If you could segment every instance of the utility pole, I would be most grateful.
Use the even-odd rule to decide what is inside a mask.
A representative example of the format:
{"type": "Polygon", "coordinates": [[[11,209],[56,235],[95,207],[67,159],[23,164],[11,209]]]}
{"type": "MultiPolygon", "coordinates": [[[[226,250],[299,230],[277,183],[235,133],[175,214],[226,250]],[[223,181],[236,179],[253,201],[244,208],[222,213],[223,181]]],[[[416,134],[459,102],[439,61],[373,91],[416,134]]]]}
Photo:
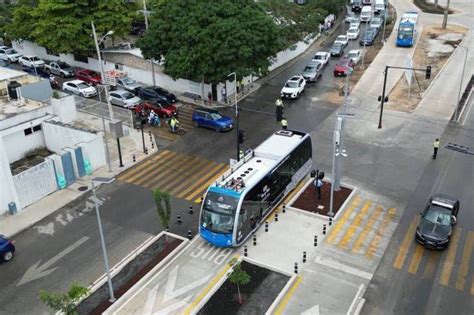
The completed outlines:
{"type": "Polygon", "coordinates": [[[237,96],[237,79],[236,72],[231,72],[227,77],[233,76],[234,78],[234,85],[235,89],[234,93],[235,111],[236,134],[237,146],[237,161],[240,161],[240,138],[239,133],[240,135],[239,124],[239,114],[237,96]]]}
{"type": "Polygon", "coordinates": [[[447,2],[444,12],[443,20],[442,25],[442,29],[446,29],[447,25],[449,10],[450,4],[450,0],[447,0],[447,2]]]}
{"type": "MultiPolygon", "coordinates": [[[[146,31],[148,31],[149,25],[148,16],[149,12],[147,9],[146,4],[146,0],[143,0],[143,11],[145,23],[145,27],[146,31]]],[[[154,58],[150,59],[151,69],[153,86],[156,86],[156,82],[154,66],[154,58]]]]}

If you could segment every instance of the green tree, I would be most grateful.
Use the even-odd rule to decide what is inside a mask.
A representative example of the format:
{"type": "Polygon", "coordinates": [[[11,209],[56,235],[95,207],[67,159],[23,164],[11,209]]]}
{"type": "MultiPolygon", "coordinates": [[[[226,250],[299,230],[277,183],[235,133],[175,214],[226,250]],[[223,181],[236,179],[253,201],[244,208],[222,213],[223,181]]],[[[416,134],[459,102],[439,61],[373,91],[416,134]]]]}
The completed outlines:
{"type": "Polygon", "coordinates": [[[67,293],[50,293],[44,290],[40,290],[38,296],[40,300],[50,308],[55,311],[60,311],[67,315],[77,314],[76,308],[76,304],[81,298],[85,296],[89,293],[88,289],[81,286],[76,283],[72,283],[71,287],[67,293]]]}
{"type": "Polygon", "coordinates": [[[34,14],[35,7],[29,4],[21,4],[14,7],[9,24],[6,25],[4,29],[6,37],[10,40],[33,40],[32,31],[34,26],[36,22],[36,17],[35,19],[34,14]]]}
{"type": "Polygon", "coordinates": [[[252,0],[219,0],[199,1],[177,0],[165,0],[154,4],[153,9],[154,13],[150,17],[150,27],[145,36],[136,43],[140,47],[145,58],[160,60],[164,55],[165,59],[164,71],[175,79],[182,78],[204,83],[215,83],[223,81],[229,73],[235,71],[239,78],[261,70],[265,71],[270,64],[269,57],[274,56],[282,47],[277,26],[259,4],[252,0]]]}
{"type": "Polygon", "coordinates": [[[242,304],[242,299],[240,289],[240,285],[244,285],[248,284],[251,280],[251,278],[249,274],[245,271],[241,269],[241,263],[237,262],[237,258],[233,258],[229,263],[232,267],[233,265],[233,270],[231,274],[230,274],[228,278],[230,282],[237,285],[238,293],[238,300],[239,304],[242,304]]]}
{"type": "Polygon", "coordinates": [[[155,189],[153,192],[153,196],[157,209],[158,214],[163,228],[167,228],[169,226],[169,222],[171,217],[170,194],[166,192],[162,192],[160,189],[155,189]]]}

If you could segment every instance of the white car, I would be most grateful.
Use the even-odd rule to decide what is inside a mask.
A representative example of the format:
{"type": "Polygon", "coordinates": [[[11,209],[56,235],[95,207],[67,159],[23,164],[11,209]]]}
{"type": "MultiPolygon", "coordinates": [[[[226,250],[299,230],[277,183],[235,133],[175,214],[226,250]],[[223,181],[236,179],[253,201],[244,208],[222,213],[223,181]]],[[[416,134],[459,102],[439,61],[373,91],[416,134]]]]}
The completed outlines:
{"type": "Polygon", "coordinates": [[[359,36],[359,29],[357,28],[349,28],[346,33],[347,38],[351,40],[356,40],[359,36]]]}
{"type": "Polygon", "coordinates": [[[0,59],[11,63],[13,62],[17,62],[19,60],[18,59],[23,55],[19,53],[12,48],[7,46],[4,46],[0,47],[0,59]]]}
{"type": "Polygon", "coordinates": [[[347,35],[339,35],[334,42],[335,43],[340,43],[344,46],[347,46],[349,40],[347,35]]]}
{"type": "Polygon", "coordinates": [[[350,50],[345,57],[352,60],[354,64],[358,64],[362,56],[362,54],[360,50],[350,50]]]}
{"type": "Polygon", "coordinates": [[[95,87],[91,86],[85,82],[81,80],[71,80],[73,81],[64,82],[62,86],[63,91],[68,91],[74,94],[76,94],[85,97],[92,97],[97,95],[97,91],[95,87]]]}
{"type": "Polygon", "coordinates": [[[316,52],[316,53],[312,59],[313,60],[315,60],[321,63],[324,68],[327,64],[330,58],[330,53],[328,52],[320,51],[316,52]]]}
{"type": "Polygon", "coordinates": [[[18,60],[19,64],[20,64],[25,67],[43,67],[45,64],[45,62],[41,59],[36,56],[21,56],[18,60]]]}
{"type": "Polygon", "coordinates": [[[302,75],[297,75],[299,76],[294,76],[289,79],[285,84],[281,91],[281,97],[284,98],[297,99],[302,92],[303,92],[306,85],[306,81],[302,75]]]}
{"type": "Polygon", "coordinates": [[[118,90],[116,90],[109,93],[109,97],[108,98],[111,104],[122,107],[132,109],[134,108],[141,103],[141,99],[130,92],[122,89],[118,90]]]}
{"type": "Polygon", "coordinates": [[[356,22],[351,22],[349,26],[349,28],[355,28],[360,29],[360,22],[358,21],[354,21],[356,22]]]}

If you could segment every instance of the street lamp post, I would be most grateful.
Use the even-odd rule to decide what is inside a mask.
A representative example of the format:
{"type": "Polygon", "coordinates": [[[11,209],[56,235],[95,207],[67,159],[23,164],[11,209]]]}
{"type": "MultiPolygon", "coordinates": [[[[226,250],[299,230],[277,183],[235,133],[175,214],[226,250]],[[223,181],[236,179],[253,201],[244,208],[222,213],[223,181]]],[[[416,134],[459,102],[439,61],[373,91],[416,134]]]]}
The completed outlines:
{"type": "Polygon", "coordinates": [[[457,48],[462,48],[466,50],[465,53],[463,67],[460,80],[460,84],[459,87],[457,100],[455,108],[455,115],[454,120],[457,121],[458,119],[459,111],[458,113],[459,108],[459,104],[460,102],[462,89],[463,79],[465,71],[467,61],[467,57],[469,52],[469,49],[468,48],[464,46],[458,45],[457,48]]]}
{"type": "Polygon", "coordinates": [[[113,182],[114,178],[101,177],[93,178],[91,182],[95,208],[96,212],[99,229],[100,238],[101,240],[101,244],[104,260],[104,265],[107,277],[109,293],[109,301],[112,303],[116,301],[113,288],[108,259],[103,231],[100,214],[99,207],[97,200],[96,192],[95,187],[95,182],[103,184],[108,184],[113,182]]]}
{"type": "Polygon", "coordinates": [[[235,89],[234,94],[235,110],[236,130],[237,150],[237,161],[240,161],[240,151],[239,132],[239,113],[238,109],[237,92],[237,81],[236,72],[232,72],[226,77],[230,77],[233,76],[234,78],[234,83],[235,89]]]}

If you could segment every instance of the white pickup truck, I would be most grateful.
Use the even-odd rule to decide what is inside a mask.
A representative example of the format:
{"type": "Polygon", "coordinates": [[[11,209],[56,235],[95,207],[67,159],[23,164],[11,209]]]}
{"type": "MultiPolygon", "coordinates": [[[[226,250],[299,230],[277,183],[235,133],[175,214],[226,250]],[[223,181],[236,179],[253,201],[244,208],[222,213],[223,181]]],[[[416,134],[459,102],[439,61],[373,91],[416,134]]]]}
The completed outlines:
{"type": "Polygon", "coordinates": [[[75,76],[75,72],[73,68],[71,66],[64,62],[59,61],[57,62],[50,62],[44,65],[44,70],[49,73],[52,74],[63,77],[73,77],[75,76]]]}

